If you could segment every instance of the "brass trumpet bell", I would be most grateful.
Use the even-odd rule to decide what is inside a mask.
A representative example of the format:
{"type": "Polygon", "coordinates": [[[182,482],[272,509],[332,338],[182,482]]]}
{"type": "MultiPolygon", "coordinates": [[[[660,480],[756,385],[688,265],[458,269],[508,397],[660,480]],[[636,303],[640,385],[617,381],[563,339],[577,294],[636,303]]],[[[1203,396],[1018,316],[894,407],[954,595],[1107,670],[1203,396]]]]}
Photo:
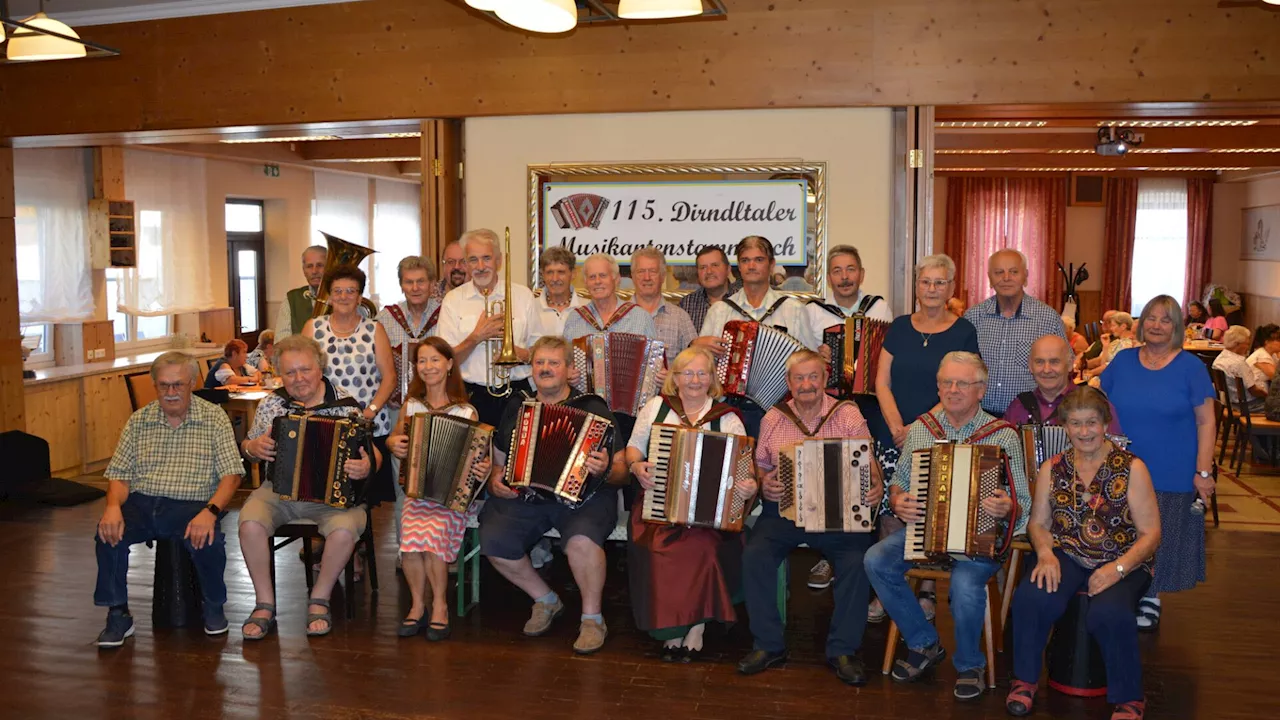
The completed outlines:
{"type": "MultiPolygon", "coordinates": [[[[332,309],[329,300],[333,273],[341,266],[357,266],[367,257],[377,251],[342,239],[324,232],[320,231],[326,241],[328,248],[323,278],[316,296],[312,317],[319,317],[330,313],[332,309]]],[[[361,297],[361,307],[370,319],[376,317],[378,309],[368,297],[361,297]]]]}

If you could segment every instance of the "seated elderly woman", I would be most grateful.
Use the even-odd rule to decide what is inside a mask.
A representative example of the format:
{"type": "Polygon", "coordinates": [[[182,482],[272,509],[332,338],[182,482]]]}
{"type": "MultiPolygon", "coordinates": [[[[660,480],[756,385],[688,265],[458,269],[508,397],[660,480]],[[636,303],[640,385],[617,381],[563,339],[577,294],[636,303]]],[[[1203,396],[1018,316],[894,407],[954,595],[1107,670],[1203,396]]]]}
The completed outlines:
{"type": "Polygon", "coordinates": [[[244,341],[237,339],[232,339],[224,346],[224,356],[216,360],[211,366],[204,385],[205,389],[212,389],[227,385],[236,385],[253,384],[259,380],[259,371],[247,362],[247,345],[244,341]]]}
{"type": "Polygon", "coordinates": [[[264,329],[259,334],[256,348],[247,354],[246,363],[261,372],[272,372],[271,360],[274,354],[275,332],[270,329],[264,329]]]}
{"type": "Polygon", "coordinates": [[[1054,623],[1064,614],[1073,596],[1083,591],[1088,593],[1087,628],[1101,647],[1105,663],[1108,701],[1115,705],[1112,720],[1141,719],[1145,709],[1135,608],[1152,579],[1152,561],[1161,537],[1158,507],[1147,466],[1130,452],[1114,446],[1105,433],[1112,414],[1105,394],[1084,386],[1067,396],[1057,411],[1071,443],[1070,448],[1042,464],[1036,481],[1028,533],[1036,554],[1034,568],[1025,575],[1013,598],[1013,678],[1005,709],[1019,717],[1032,712],[1045,647],[1054,623]]]}
{"type": "Polygon", "coordinates": [[[1121,350],[1132,348],[1138,345],[1135,335],[1136,328],[1134,319],[1130,314],[1116,311],[1112,313],[1105,325],[1110,339],[1102,353],[1096,358],[1085,360],[1081,355],[1082,378],[1086,380],[1099,376],[1121,350]]]}
{"type": "Polygon", "coordinates": [[[1255,333],[1252,346],[1253,352],[1247,357],[1246,362],[1259,371],[1273,384],[1280,362],[1280,327],[1275,324],[1267,324],[1259,327],[1255,333]]]}
{"type": "Polygon", "coordinates": [[[1070,340],[1070,346],[1074,354],[1078,356],[1084,353],[1089,346],[1089,342],[1082,334],[1078,333],[1075,320],[1065,316],[1063,320],[1065,330],[1070,340]]]}
{"type": "Polygon", "coordinates": [[[1236,325],[1229,327],[1223,335],[1223,350],[1214,360],[1212,368],[1223,372],[1226,376],[1229,395],[1232,403],[1236,405],[1246,404],[1251,413],[1262,412],[1268,391],[1268,383],[1265,373],[1247,362],[1245,355],[1249,350],[1252,335],[1248,328],[1236,325]],[[1238,392],[1236,377],[1242,381],[1245,393],[1243,397],[1238,392]]]}

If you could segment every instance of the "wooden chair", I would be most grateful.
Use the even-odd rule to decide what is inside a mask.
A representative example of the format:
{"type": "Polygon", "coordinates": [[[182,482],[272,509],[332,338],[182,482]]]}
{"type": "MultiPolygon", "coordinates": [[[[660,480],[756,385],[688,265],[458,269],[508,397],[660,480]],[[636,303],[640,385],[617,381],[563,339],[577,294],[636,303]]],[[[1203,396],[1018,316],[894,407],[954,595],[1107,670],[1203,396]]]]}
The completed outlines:
{"type": "Polygon", "coordinates": [[[1022,569],[1024,553],[1030,554],[1034,549],[1027,536],[1018,536],[1013,540],[1008,564],[1006,570],[1005,585],[1001,595],[1000,622],[1001,629],[1006,626],[1011,604],[1011,599],[1015,589],[1022,569]]]}
{"type": "Polygon", "coordinates": [[[125,375],[124,377],[129,395],[132,409],[136,411],[158,398],[154,387],[149,370],[125,375]]]}
{"type": "Polygon", "coordinates": [[[1215,388],[1215,419],[1221,432],[1218,465],[1222,464],[1229,444],[1232,431],[1238,425],[1232,409],[1225,373],[1221,370],[1210,368],[1209,372],[1215,388]]]}
{"type": "MultiPolygon", "coordinates": [[[[995,687],[995,637],[1002,637],[1003,631],[996,628],[998,617],[993,616],[992,609],[993,594],[998,598],[1000,591],[994,574],[985,587],[986,602],[984,628],[984,637],[986,649],[986,669],[988,690],[995,687]]],[[[913,568],[905,574],[914,595],[923,580],[950,581],[950,570],[923,568],[913,568]]],[[[900,632],[896,624],[890,619],[889,632],[882,667],[882,674],[889,674],[895,658],[900,632]]]]}
{"type": "MultiPolygon", "coordinates": [[[[1233,451],[1232,460],[1237,472],[1241,470],[1245,456],[1251,448],[1256,449],[1258,436],[1269,438],[1268,449],[1268,460],[1273,465],[1280,464],[1275,455],[1280,445],[1280,421],[1274,421],[1261,417],[1254,418],[1246,401],[1235,403],[1239,426],[1233,451]]],[[[1248,398],[1247,391],[1242,379],[1237,377],[1228,379],[1235,381],[1237,398],[1248,398]]]]}
{"type": "MultiPolygon", "coordinates": [[[[307,520],[285,524],[277,528],[271,540],[272,549],[271,558],[271,576],[273,588],[275,588],[275,552],[298,540],[302,540],[302,557],[305,569],[307,589],[309,598],[314,587],[314,569],[315,559],[312,550],[312,540],[321,537],[318,526],[314,522],[307,520]]],[[[351,556],[345,568],[345,612],[347,620],[354,618],[355,556],[364,548],[366,558],[366,571],[370,586],[371,597],[376,600],[379,591],[372,517],[370,510],[366,508],[366,528],[357,540],[351,556]]]]}

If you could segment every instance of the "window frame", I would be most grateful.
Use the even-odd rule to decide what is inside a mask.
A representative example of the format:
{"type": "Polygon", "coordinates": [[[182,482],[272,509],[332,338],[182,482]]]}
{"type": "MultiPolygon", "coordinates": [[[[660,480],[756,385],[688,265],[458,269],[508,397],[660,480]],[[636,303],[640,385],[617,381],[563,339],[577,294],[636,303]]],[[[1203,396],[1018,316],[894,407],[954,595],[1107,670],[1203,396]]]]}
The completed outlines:
{"type": "MultiPolygon", "coordinates": [[[[150,316],[164,318],[166,325],[165,331],[160,337],[152,338],[138,339],[137,321],[139,316],[131,313],[119,313],[124,317],[125,331],[125,340],[115,340],[116,355],[131,354],[152,349],[169,346],[174,329],[174,315],[150,316]]],[[[113,303],[118,306],[118,297],[114,299],[108,289],[113,282],[118,283],[120,279],[111,277],[112,271],[123,272],[124,268],[106,268],[104,279],[104,289],[106,295],[107,309],[107,320],[111,319],[113,303]]]]}
{"type": "Polygon", "coordinates": [[[42,327],[44,350],[32,353],[24,363],[24,369],[35,369],[51,367],[56,364],[55,352],[54,323],[20,323],[19,330],[21,336],[25,338],[26,334],[24,329],[34,327],[42,327]]]}

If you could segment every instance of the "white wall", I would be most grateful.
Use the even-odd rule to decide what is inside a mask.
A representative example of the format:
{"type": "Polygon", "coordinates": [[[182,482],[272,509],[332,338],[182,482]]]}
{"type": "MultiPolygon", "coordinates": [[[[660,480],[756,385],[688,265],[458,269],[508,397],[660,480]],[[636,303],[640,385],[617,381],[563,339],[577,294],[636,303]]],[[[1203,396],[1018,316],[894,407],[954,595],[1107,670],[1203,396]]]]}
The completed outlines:
{"type": "Polygon", "coordinates": [[[528,280],[527,165],[559,162],[782,160],[825,161],[828,165],[828,243],[850,243],[858,246],[868,273],[864,284],[869,292],[889,295],[890,282],[892,122],[890,109],[773,110],[474,118],[465,121],[465,227],[489,227],[500,232],[505,225],[513,229],[513,277],[528,280]]]}

